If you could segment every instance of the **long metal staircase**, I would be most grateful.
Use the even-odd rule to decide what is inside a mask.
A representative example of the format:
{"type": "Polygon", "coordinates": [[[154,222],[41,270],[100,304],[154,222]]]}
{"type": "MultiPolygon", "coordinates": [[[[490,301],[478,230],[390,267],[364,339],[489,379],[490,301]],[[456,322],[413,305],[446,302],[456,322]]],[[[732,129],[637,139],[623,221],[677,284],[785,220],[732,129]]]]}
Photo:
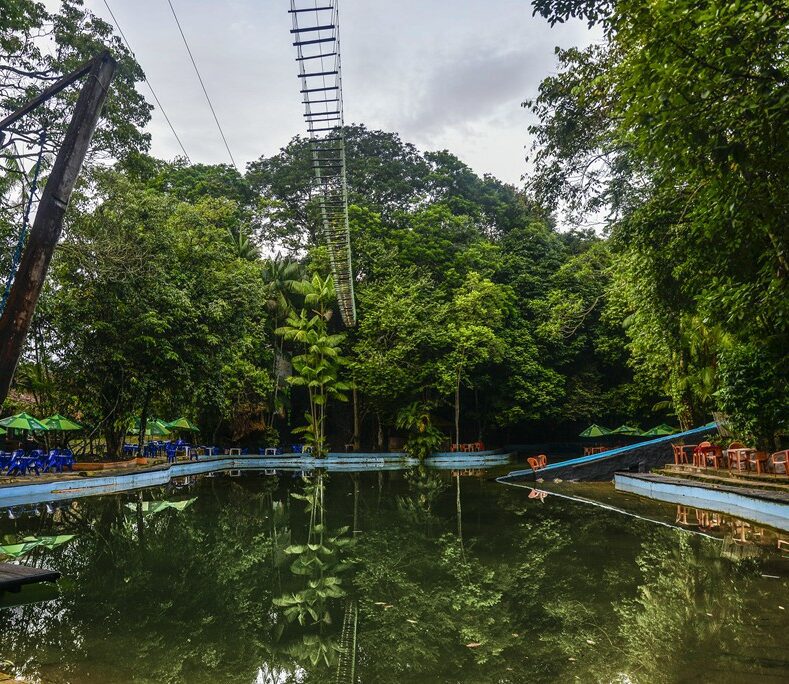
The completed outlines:
{"type": "Polygon", "coordinates": [[[348,215],[345,150],[339,27],[338,0],[290,0],[290,12],[292,19],[291,33],[294,37],[304,113],[312,149],[312,164],[315,176],[315,182],[320,194],[320,210],[324,233],[328,248],[338,300],[343,321],[349,327],[356,324],[356,313],[348,215]]]}

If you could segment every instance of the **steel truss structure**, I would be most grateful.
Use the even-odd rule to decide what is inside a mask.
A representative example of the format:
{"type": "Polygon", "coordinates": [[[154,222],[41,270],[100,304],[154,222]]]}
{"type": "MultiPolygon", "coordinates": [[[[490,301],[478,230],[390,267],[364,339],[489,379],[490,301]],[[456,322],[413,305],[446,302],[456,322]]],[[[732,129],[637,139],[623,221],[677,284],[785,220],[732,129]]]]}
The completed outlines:
{"type": "Polygon", "coordinates": [[[356,311],[348,216],[348,210],[339,27],[338,0],[291,0],[289,12],[292,18],[293,44],[296,48],[304,116],[311,142],[314,182],[319,192],[322,223],[330,257],[335,287],[343,321],[349,328],[356,324],[356,311]]]}

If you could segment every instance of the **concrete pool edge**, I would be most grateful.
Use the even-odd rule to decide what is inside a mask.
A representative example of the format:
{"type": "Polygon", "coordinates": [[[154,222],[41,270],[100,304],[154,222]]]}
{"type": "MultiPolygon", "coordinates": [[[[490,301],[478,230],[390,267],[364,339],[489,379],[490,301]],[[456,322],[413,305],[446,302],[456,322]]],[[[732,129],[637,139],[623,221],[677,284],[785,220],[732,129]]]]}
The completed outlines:
{"type": "Polygon", "coordinates": [[[615,488],[620,491],[631,493],[656,500],[720,512],[766,525],[784,531],[789,531],[789,494],[725,485],[715,485],[654,474],[618,472],[614,476],[615,488]]]}
{"type": "MultiPolygon", "coordinates": [[[[155,465],[132,472],[123,472],[85,477],[71,475],[67,478],[38,481],[13,482],[0,484],[0,507],[8,507],[111,494],[165,485],[175,478],[237,470],[288,471],[296,472],[323,469],[336,472],[349,471],[365,466],[369,469],[397,469],[416,466],[420,461],[400,454],[332,454],[327,458],[239,456],[221,456],[188,462],[155,465]]],[[[457,454],[451,460],[448,453],[426,459],[426,466],[442,466],[446,468],[481,467],[506,464],[512,455],[504,453],[483,453],[479,454],[457,454]]]]}

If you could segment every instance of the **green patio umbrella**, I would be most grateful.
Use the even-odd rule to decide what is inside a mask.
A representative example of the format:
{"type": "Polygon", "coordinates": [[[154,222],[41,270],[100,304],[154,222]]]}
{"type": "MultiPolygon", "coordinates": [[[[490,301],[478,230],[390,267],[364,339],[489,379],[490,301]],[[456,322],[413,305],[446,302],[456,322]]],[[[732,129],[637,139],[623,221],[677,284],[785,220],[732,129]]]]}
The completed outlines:
{"type": "Polygon", "coordinates": [[[642,436],[665,436],[676,433],[676,429],[664,423],[663,423],[646,431],[642,433],[642,436]]]}
{"type": "Polygon", "coordinates": [[[640,436],[642,435],[641,431],[637,428],[630,426],[626,425],[622,425],[617,428],[611,432],[611,434],[631,436],[640,436]]]}
{"type": "Polygon", "coordinates": [[[11,544],[0,545],[0,555],[14,558],[18,558],[24,555],[41,544],[36,541],[34,542],[22,542],[11,544]]]}
{"type": "Polygon", "coordinates": [[[8,433],[7,432],[4,428],[0,428],[0,435],[4,435],[8,433]]]}
{"type": "Polygon", "coordinates": [[[0,544],[0,555],[9,556],[13,558],[18,558],[28,553],[37,547],[42,546],[51,550],[73,539],[75,535],[57,535],[53,536],[44,536],[40,537],[28,536],[15,540],[6,538],[9,543],[0,544]]]}
{"type": "MultiPolygon", "coordinates": [[[[149,419],[146,424],[146,435],[153,436],[165,436],[169,434],[170,430],[165,422],[159,419],[149,419]]],[[[131,434],[139,434],[140,424],[140,419],[135,419],[132,426],[129,431],[131,434]]]]}
{"type": "Polygon", "coordinates": [[[75,431],[83,429],[82,425],[59,414],[56,414],[41,421],[50,431],[75,431]]]}
{"type": "Polygon", "coordinates": [[[592,437],[592,438],[605,436],[611,433],[610,429],[595,424],[593,424],[580,433],[580,437],[592,437]]]}
{"type": "MultiPolygon", "coordinates": [[[[141,509],[144,516],[155,514],[170,508],[178,511],[182,511],[196,500],[196,496],[187,500],[173,501],[168,500],[156,501],[147,501],[141,502],[141,509]]],[[[125,506],[132,511],[137,511],[137,503],[126,503],[125,506]]]]}
{"type": "Polygon", "coordinates": [[[182,417],[173,421],[165,424],[167,428],[173,430],[175,429],[180,430],[185,430],[190,431],[199,432],[199,428],[184,417],[182,417]]]}
{"type": "Polygon", "coordinates": [[[0,420],[0,427],[11,428],[19,430],[38,431],[47,431],[48,429],[43,423],[26,413],[23,412],[0,420]]]}

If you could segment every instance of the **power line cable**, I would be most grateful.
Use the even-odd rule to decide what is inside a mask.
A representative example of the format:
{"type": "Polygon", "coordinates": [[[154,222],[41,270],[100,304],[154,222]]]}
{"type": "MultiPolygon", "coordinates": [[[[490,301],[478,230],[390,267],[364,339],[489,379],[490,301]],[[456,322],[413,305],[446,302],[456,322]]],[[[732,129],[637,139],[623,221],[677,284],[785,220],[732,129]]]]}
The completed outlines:
{"type": "Polygon", "coordinates": [[[190,48],[171,0],[167,0],[169,6],[171,10],[183,41],[197,76],[216,124],[225,147],[234,167],[238,172],[238,168],[229,147],[227,140],[220,124],[212,103],[190,48]]]}
{"type": "MultiPolygon", "coordinates": [[[[143,74],[144,80],[175,138],[177,142],[188,162],[192,163],[190,158],[162,104],[145,74],[143,74]]],[[[113,20],[124,43],[129,51],[136,60],[136,56],[129,43],[118,21],[108,3],[107,0],[103,0],[104,4],[113,20]]]]}

